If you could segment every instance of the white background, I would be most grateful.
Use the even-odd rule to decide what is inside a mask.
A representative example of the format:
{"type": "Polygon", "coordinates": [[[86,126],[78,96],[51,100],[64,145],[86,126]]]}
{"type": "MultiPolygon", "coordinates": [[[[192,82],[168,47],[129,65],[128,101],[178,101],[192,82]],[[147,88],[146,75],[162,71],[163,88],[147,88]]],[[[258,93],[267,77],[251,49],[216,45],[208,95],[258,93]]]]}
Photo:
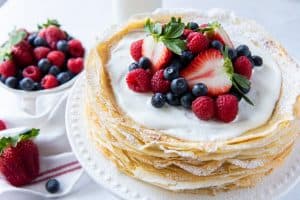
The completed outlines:
{"type": "MultiPolygon", "coordinates": [[[[100,34],[103,29],[113,23],[112,8],[111,0],[18,0],[9,0],[0,10],[0,42],[2,42],[7,38],[7,34],[14,26],[19,27],[25,27],[29,29],[35,28],[37,23],[42,23],[48,18],[53,18],[58,19],[65,29],[72,33],[83,41],[86,47],[91,47],[95,42],[96,37],[100,34]]],[[[246,1],[238,0],[167,0],[163,0],[163,8],[189,8],[206,9],[214,7],[219,7],[232,10],[241,16],[253,19],[263,25],[278,40],[282,43],[293,57],[300,60],[300,0],[251,0],[246,1]]],[[[110,200],[117,199],[92,182],[90,184],[76,191],[68,197],[62,198],[65,200],[91,200],[96,198],[110,200]]],[[[281,199],[288,200],[300,199],[300,183],[296,187],[281,199]]],[[[0,0],[0,4],[5,0],[0,0]]]]}

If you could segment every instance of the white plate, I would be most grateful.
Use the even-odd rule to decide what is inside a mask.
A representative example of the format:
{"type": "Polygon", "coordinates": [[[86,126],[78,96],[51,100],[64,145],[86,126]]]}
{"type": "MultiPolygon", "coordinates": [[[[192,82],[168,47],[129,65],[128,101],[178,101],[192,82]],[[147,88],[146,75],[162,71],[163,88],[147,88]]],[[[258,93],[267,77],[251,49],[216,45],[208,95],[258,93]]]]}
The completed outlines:
{"type": "Polygon", "coordinates": [[[284,194],[296,184],[300,176],[300,142],[297,142],[292,152],[281,167],[277,169],[270,175],[266,177],[258,184],[254,188],[233,190],[233,191],[223,193],[219,193],[215,196],[211,196],[195,194],[179,193],[170,192],[132,178],[118,171],[114,164],[105,158],[94,146],[88,139],[87,131],[83,114],[83,100],[82,96],[84,92],[85,76],[80,76],[73,87],[68,99],[66,111],[66,125],[68,137],[73,150],[82,166],[86,171],[96,182],[120,197],[127,200],[187,200],[185,199],[194,200],[198,199],[205,200],[228,200],[226,199],[235,200],[241,199],[246,200],[257,200],[274,199],[278,198],[284,194]]]}

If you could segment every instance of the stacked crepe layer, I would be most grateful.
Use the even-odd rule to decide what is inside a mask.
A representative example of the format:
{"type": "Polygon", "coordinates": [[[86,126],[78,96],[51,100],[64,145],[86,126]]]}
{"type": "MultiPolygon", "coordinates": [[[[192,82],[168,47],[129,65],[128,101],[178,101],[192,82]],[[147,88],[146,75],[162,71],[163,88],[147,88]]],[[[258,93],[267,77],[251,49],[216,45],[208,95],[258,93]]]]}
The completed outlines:
{"type": "Polygon", "coordinates": [[[219,10],[206,12],[178,11],[161,11],[150,16],[141,16],[131,20],[128,24],[111,30],[104,36],[95,49],[91,51],[86,64],[87,85],[86,96],[86,117],[90,138],[97,147],[107,158],[114,162],[121,171],[133,177],[169,190],[178,191],[198,191],[211,192],[229,190],[234,188],[251,186],[279,165],[289,153],[298,135],[300,128],[299,118],[300,114],[300,99],[298,97],[300,85],[295,76],[299,74],[299,66],[288,55],[285,50],[264,31],[262,27],[251,21],[239,18],[228,12],[219,10]],[[129,117],[120,109],[116,101],[110,81],[107,64],[110,58],[111,48],[115,45],[126,35],[131,32],[142,29],[146,17],[150,17],[155,21],[165,23],[173,16],[182,17],[183,21],[195,21],[199,19],[208,22],[217,20],[226,27],[230,25],[230,29],[226,29],[231,36],[231,31],[243,35],[256,46],[266,51],[277,63],[282,73],[282,84],[280,97],[269,120],[264,125],[248,131],[235,138],[219,141],[189,141],[173,137],[161,131],[147,128],[137,123],[129,117]]]}

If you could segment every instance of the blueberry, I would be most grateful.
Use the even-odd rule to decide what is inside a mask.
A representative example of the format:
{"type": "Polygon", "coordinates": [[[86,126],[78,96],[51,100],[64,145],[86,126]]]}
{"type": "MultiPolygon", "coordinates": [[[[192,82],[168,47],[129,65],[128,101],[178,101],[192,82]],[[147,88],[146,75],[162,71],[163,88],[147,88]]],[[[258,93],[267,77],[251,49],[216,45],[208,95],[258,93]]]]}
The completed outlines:
{"type": "Polygon", "coordinates": [[[248,59],[251,63],[252,65],[252,69],[255,65],[255,64],[252,58],[252,56],[247,57],[248,59]]]}
{"type": "Polygon", "coordinates": [[[23,75],[22,70],[19,70],[16,75],[15,77],[16,77],[18,81],[22,80],[23,79],[23,75]]]}
{"type": "Polygon", "coordinates": [[[128,68],[130,72],[131,70],[132,72],[132,70],[140,68],[138,64],[139,63],[134,62],[130,64],[128,68]]]}
{"type": "Polygon", "coordinates": [[[211,42],[211,46],[216,49],[222,51],[223,49],[223,45],[220,41],[216,40],[214,40],[211,42]]]}
{"type": "Polygon", "coordinates": [[[41,83],[35,82],[34,85],[34,90],[42,90],[43,89],[41,85],[41,83]]]}
{"type": "Polygon", "coordinates": [[[190,109],[193,101],[194,100],[194,96],[190,93],[187,93],[181,97],[180,100],[182,106],[187,109],[190,109]]]}
{"type": "Polygon", "coordinates": [[[188,25],[191,30],[195,30],[199,28],[199,25],[195,22],[189,22],[188,25]]]}
{"type": "Polygon", "coordinates": [[[38,47],[41,46],[47,46],[48,45],[45,39],[41,38],[42,37],[37,36],[34,40],[33,44],[34,42],[34,46],[38,47]]]}
{"type": "Polygon", "coordinates": [[[52,66],[51,66],[48,73],[53,75],[56,76],[60,73],[60,68],[54,65],[52,66]]]}
{"type": "Polygon", "coordinates": [[[191,61],[194,57],[193,53],[190,51],[183,51],[181,55],[181,59],[182,63],[186,65],[187,64],[191,61]]]}
{"type": "Polygon", "coordinates": [[[166,100],[168,104],[174,106],[178,106],[180,105],[180,101],[179,97],[170,92],[166,94],[166,100]]]}
{"type": "Polygon", "coordinates": [[[231,94],[235,96],[236,96],[239,101],[242,99],[242,94],[241,96],[240,92],[238,92],[233,86],[230,91],[231,94]]]}
{"type": "Polygon", "coordinates": [[[28,37],[28,41],[33,47],[34,45],[34,41],[37,36],[37,33],[35,32],[33,33],[31,33],[28,37]]]}
{"type": "Polygon", "coordinates": [[[46,72],[47,74],[49,70],[51,66],[51,65],[50,61],[46,58],[44,58],[40,60],[39,59],[38,66],[42,72],[46,74],[46,72]]]}
{"type": "Polygon", "coordinates": [[[71,35],[68,35],[70,34],[65,31],[64,32],[66,36],[67,40],[68,41],[74,39],[71,35]]]}
{"type": "Polygon", "coordinates": [[[263,62],[263,59],[259,56],[254,55],[253,57],[252,55],[252,59],[253,61],[255,66],[262,66],[263,62]]]}
{"type": "Polygon", "coordinates": [[[13,77],[9,77],[5,80],[5,83],[8,87],[12,88],[16,88],[18,83],[18,82],[17,78],[13,77]]]}
{"type": "Polygon", "coordinates": [[[174,58],[169,66],[170,67],[175,68],[179,70],[183,69],[184,67],[185,66],[181,63],[180,58],[175,58],[175,60],[174,58]]]}
{"type": "Polygon", "coordinates": [[[49,179],[46,183],[45,188],[46,186],[46,190],[50,193],[55,193],[59,191],[60,187],[60,186],[59,182],[55,179],[49,179]]]}
{"type": "Polygon", "coordinates": [[[156,108],[160,108],[164,106],[162,105],[164,105],[166,100],[165,101],[165,96],[161,93],[156,93],[152,96],[151,100],[151,104],[156,108]]]}
{"type": "Polygon", "coordinates": [[[69,81],[69,79],[70,81],[72,77],[71,77],[70,73],[66,72],[62,72],[58,74],[57,77],[57,78],[61,85],[62,84],[63,84],[69,81]]]}
{"type": "Polygon", "coordinates": [[[69,43],[65,40],[59,40],[56,45],[56,48],[60,51],[64,52],[64,53],[68,52],[68,47],[69,49],[68,44],[69,43]]]}
{"type": "Polygon", "coordinates": [[[179,70],[174,67],[175,68],[171,67],[167,67],[164,71],[163,76],[164,74],[164,78],[171,81],[172,80],[179,77],[179,70]]]}
{"type": "Polygon", "coordinates": [[[32,79],[28,78],[23,78],[20,82],[19,84],[21,89],[24,90],[28,91],[32,91],[34,88],[34,81],[32,79]]]}
{"type": "Polygon", "coordinates": [[[138,65],[144,69],[147,69],[151,67],[151,61],[146,57],[141,57],[139,60],[138,64],[140,64],[138,65]]]}
{"type": "Polygon", "coordinates": [[[244,56],[248,57],[251,56],[251,53],[248,46],[246,45],[239,45],[236,49],[238,57],[239,56],[244,56]]]}
{"type": "Polygon", "coordinates": [[[203,83],[197,83],[199,84],[195,84],[192,89],[192,94],[197,97],[199,96],[203,96],[207,95],[208,90],[207,86],[203,83]]]}
{"type": "Polygon", "coordinates": [[[0,75],[0,81],[3,83],[5,83],[6,77],[5,77],[2,75],[0,75]]]}
{"type": "Polygon", "coordinates": [[[188,88],[188,86],[187,81],[183,78],[178,78],[173,80],[172,79],[171,86],[171,90],[174,94],[179,96],[187,92],[188,88]]]}
{"type": "Polygon", "coordinates": [[[237,51],[233,48],[228,48],[228,57],[232,60],[234,60],[237,56],[237,51]]]}

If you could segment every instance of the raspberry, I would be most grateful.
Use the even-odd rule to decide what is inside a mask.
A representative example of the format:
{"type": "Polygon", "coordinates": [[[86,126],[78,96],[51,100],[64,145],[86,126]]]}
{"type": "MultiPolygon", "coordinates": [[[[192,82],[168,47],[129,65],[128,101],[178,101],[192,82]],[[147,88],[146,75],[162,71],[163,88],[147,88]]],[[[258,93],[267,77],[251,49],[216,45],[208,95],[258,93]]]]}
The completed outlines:
{"type": "Polygon", "coordinates": [[[80,73],[83,69],[84,65],[83,60],[82,58],[72,58],[68,60],[67,65],[67,66],[69,70],[70,71],[75,74],[76,74],[80,73]]]}
{"type": "Polygon", "coordinates": [[[153,76],[151,80],[151,82],[152,92],[157,93],[167,93],[170,89],[170,81],[164,79],[164,70],[158,70],[153,76]]]}
{"type": "Polygon", "coordinates": [[[148,71],[143,69],[139,69],[141,68],[130,71],[127,75],[126,80],[128,87],[132,90],[136,92],[141,92],[139,93],[147,92],[151,91],[151,73],[148,71]]]}
{"type": "Polygon", "coordinates": [[[183,35],[185,39],[186,38],[189,36],[189,34],[193,32],[192,30],[188,29],[184,29],[183,35]]]}
{"type": "Polygon", "coordinates": [[[36,60],[39,60],[43,58],[46,58],[48,54],[50,51],[50,49],[46,47],[37,47],[34,49],[34,53],[36,60]]]}
{"type": "Polygon", "coordinates": [[[2,120],[0,120],[0,131],[5,130],[7,128],[5,122],[2,120]]]}
{"type": "Polygon", "coordinates": [[[68,43],[69,49],[69,53],[70,53],[72,57],[83,57],[84,55],[85,50],[84,49],[80,41],[75,39],[71,40],[68,43]]]}
{"type": "Polygon", "coordinates": [[[52,51],[47,55],[47,59],[54,65],[59,66],[57,67],[62,67],[62,64],[63,66],[65,60],[65,56],[64,53],[63,53],[60,51],[52,51]]]}
{"type": "Polygon", "coordinates": [[[227,123],[232,121],[236,118],[238,111],[238,100],[236,96],[229,94],[224,94],[226,95],[221,95],[217,97],[216,102],[216,115],[218,119],[224,122],[228,122],[227,123]]]}
{"type": "Polygon", "coordinates": [[[234,71],[239,74],[244,76],[248,79],[250,79],[252,74],[252,64],[250,60],[245,56],[241,56],[237,58],[234,63],[234,71]]]}
{"type": "Polygon", "coordinates": [[[199,53],[204,50],[208,48],[209,46],[209,41],[203,34],[196,32],[192,32],[194,33],[190,33],[187,39],[187,48],[193,53],[199,53]]]}
{"type": "Polygon", "coordinates": [[[139,60],[142,56],[142,49],[143,39],[139,39],[141,40],[138,40],[132,43],[130,47],[130,53],[132,57],[135,61],[139,61],[139,60]]]}
{"type": "Polygon", "coordinates": [[[23,77],[31,78],[32,80],[37,82],[40,81],[40,80],[42,76],[42,74],[39,68],[35,66],[28,66],[30,67],[26,67],[23,71],[22,73],[23,77]]]}
{"type": "Polygon", "coordinates": [[[26,66],[34,64],[34,57],[33,53],[32,48],[28,42],[26,41],[21,41],[21,42],[14,46],[13,45],[12,51],[12,55],[13,59],[19,67],[20,66],[26,66]]]}
{"type": "Polygon", "coordinates": [[[4,77],[6,78],[10,76],[15,76],[17,72],[17,69],[15,63],[11,60],[7,60],[3,62],[0,65],[0,74],[4,77]]]}
{"type": "Polygon", "coordinates": [[[42,79],[41,84],[44,89],[48,89],[53,88],[59,85],[59,83],[55,76],[54,76],[50,74],[48,75],[47,75],[42,79]]]}
{"type": "Polygon", "coordinates": [[[58,27],[54,25],[50,25],[45,29],[41,31],[40,30],[39,36],[45,39],[51,48],[54,49],[56,48],[56,44],[59,40],[63,40],[66,39],[66,34],[58,27]]]}
{"type": "Polygon", "coordinates": [[[213,118],[215,114],[215,106],[214,101],[211,97],[205,96],[200,96],[192,102],[192,110],[197,117],[202,120],[209,120],[213,118]]]}

